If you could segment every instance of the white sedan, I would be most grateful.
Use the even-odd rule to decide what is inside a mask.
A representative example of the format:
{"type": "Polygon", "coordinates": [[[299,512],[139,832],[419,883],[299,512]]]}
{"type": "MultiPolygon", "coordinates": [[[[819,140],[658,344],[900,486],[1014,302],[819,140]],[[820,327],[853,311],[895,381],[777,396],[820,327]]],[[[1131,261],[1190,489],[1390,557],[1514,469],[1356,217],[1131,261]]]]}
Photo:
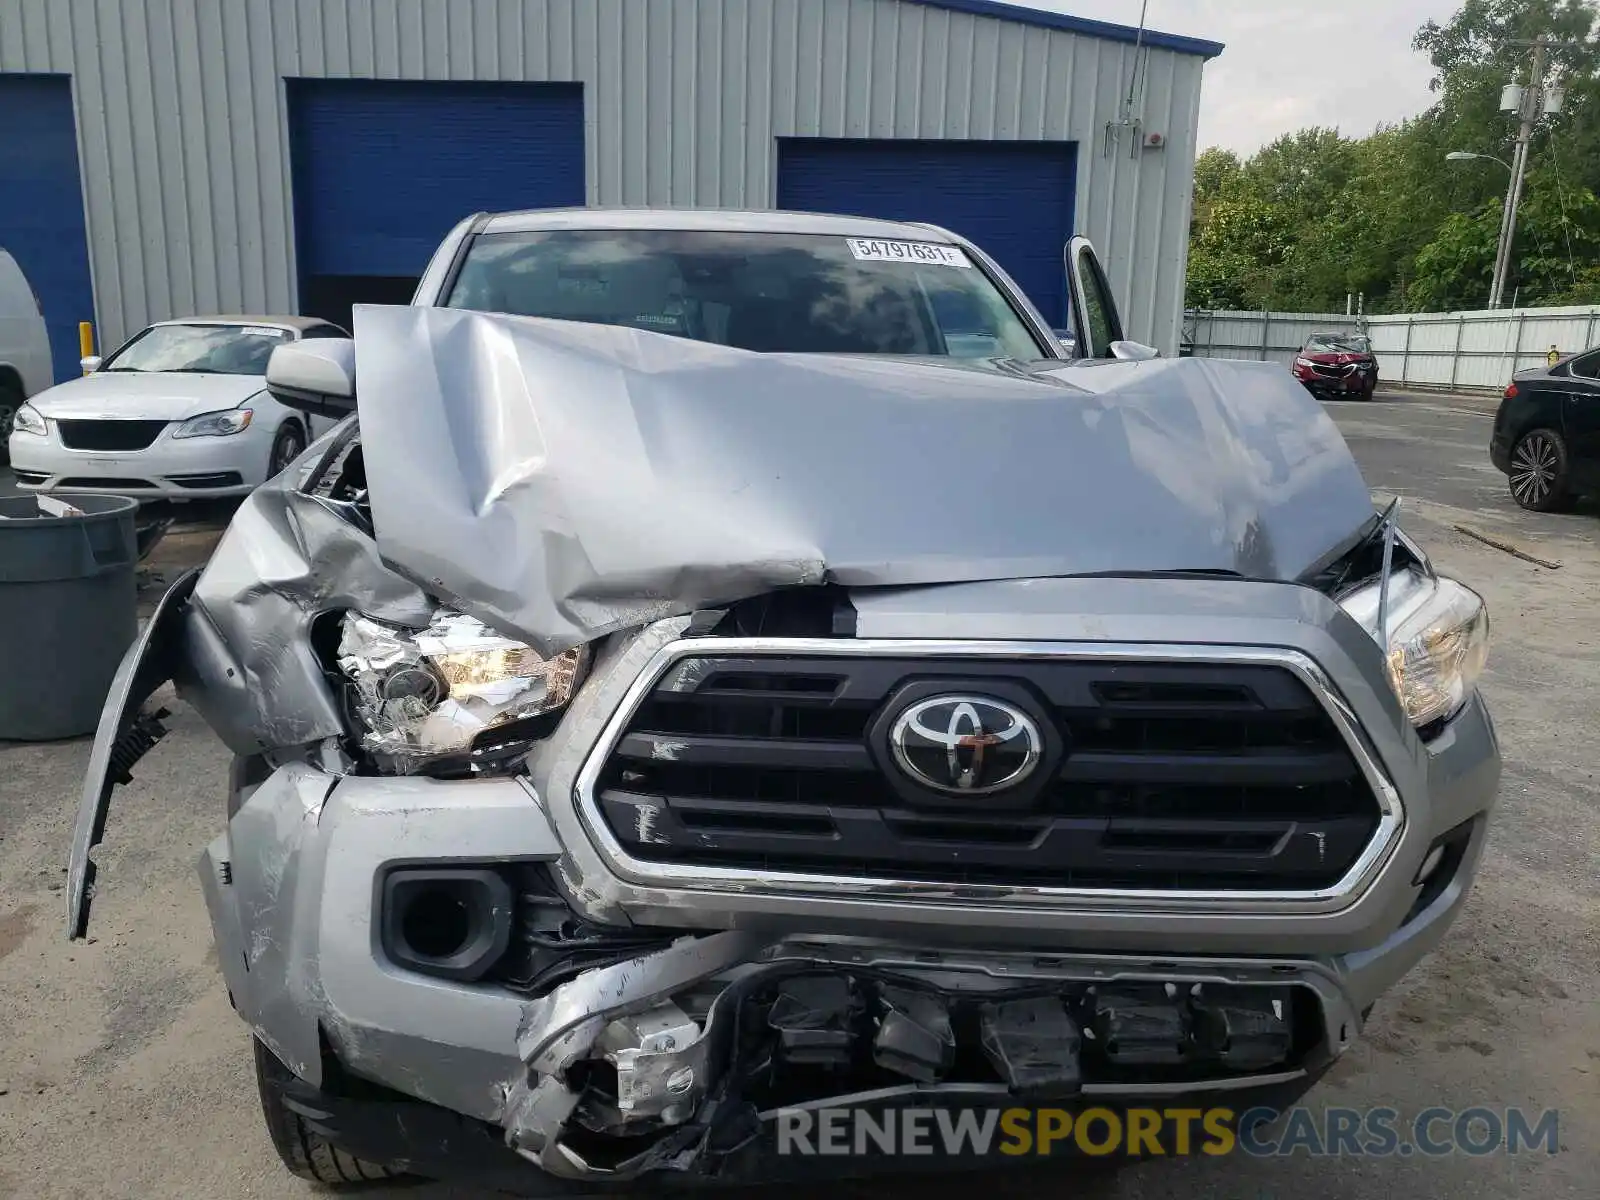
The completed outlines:
{"type": "Polygon", "coordinates": [[[8,447],[18,487],[32,491],[109,492],[142,498],[178,500],[243,495],[284,469],[331,421],[313,419],[279,404],[265,391],[265,366],[275,346],[304,338],[349,337],[342,328],[314,317],[218,316],[158,322],[141,331],[102,362],[87,358],[84,377],[44,390],[18,409],[8,447]]]}

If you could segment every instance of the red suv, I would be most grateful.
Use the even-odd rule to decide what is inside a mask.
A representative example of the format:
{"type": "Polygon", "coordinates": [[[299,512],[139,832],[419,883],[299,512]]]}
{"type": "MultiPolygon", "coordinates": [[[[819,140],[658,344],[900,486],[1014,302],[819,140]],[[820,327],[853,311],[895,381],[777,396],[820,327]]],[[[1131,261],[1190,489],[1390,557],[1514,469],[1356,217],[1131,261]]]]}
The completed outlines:
{"type": "Polygon", "coordinates": [[[1377,363],[1367,336],[1350,332],[1329,332],[1311,334],[1294,361],[1292,370],[1295,377],[1319,398],[1372,399],[1377,383],[1377,363]]]}

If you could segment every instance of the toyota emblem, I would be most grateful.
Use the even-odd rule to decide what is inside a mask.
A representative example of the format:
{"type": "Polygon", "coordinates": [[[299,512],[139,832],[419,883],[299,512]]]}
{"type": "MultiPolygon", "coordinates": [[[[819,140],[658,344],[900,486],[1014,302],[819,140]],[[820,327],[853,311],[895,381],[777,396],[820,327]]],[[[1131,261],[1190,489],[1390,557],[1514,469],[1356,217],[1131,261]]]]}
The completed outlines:
{"type": "Polygon", "coordinates": [[[887,739],[898,767],[911,779],[930,790],[953,795],[984,795],[1019,786],[1036,770],[1044,747],[1040,728],[1030,716],[1012,704],[994,698],[974,695],[939,694],[911,704],[896,717],[887,739]]]}

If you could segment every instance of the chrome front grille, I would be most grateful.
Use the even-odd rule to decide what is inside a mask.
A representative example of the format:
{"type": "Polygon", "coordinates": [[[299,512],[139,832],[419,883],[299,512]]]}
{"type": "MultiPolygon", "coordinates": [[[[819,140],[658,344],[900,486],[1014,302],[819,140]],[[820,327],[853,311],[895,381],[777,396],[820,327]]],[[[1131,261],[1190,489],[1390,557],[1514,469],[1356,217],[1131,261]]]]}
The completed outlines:
{"type": "Polygon", "coordinates": [[[1269,661],[1186,661],[1090,654],[910,654],[810,644],[805,653],[708,651],[709,638],[640,687],[586,783],[589,811],[623,855],[648,874],[743,873],[764,878],[813,876],[1071,892],[1212,893],[1267,896],[1328,894],[1361,869],[1394,820],[1328,704],[1290,665],[1269,661]],[[882,733],[911,687],[1019,697],[1051,731],[1062,751],[1051,760],[1047,777],[1020,802],[1006,795],[920,795],[900,778],[882,733]]]}

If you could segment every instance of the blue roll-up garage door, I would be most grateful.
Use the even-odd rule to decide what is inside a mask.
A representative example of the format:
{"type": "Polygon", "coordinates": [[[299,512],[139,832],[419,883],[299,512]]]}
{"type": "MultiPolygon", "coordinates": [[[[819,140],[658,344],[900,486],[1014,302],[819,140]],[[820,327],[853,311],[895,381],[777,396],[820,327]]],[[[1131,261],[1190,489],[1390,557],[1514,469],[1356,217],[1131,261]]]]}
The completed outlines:
{"type": "Polygon", "coordinates": [[[1050,321],[1064,322],[1067,307],[1061,249],[1073,231],[1075,143],[788,138],[780,140],[777,197],[779,208],[931,222],[961,234],[984,248],[1019,284],[1050,321]]]}
{"type": "Polygon", "coordinates": [[[356,302],[405,303],[443,235],[471,212],[584,204],[585,192],[582,84],[402,82],[355,80],[290,80],[288,94],[301,311],[346,323],[356,302]]]}
{"type": "Polygon", "coordinates": [[[79,375],[78,322],[95,320],[70,77],[50,75],[0,75],[0,245],[11,253],[25,274],[42,308],[50,338],[55,380],[64,381],[79,375]]]}

